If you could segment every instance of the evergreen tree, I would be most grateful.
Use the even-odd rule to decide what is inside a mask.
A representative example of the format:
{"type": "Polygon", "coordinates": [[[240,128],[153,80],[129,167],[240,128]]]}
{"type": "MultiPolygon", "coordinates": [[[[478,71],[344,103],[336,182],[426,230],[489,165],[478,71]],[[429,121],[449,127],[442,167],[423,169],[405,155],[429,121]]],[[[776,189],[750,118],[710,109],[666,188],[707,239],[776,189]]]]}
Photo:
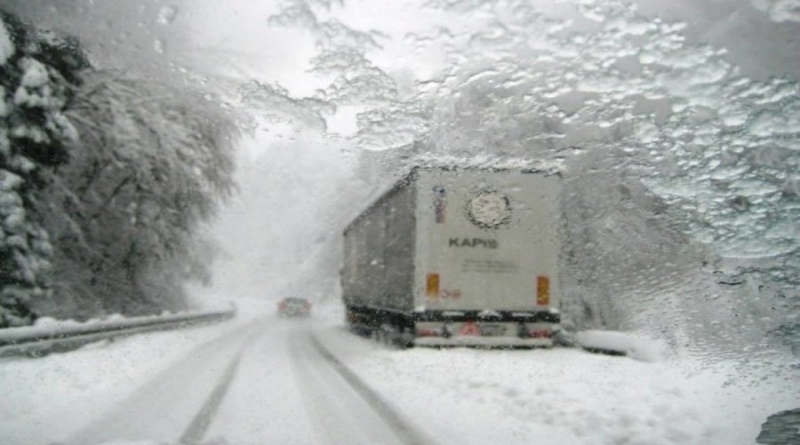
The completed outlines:
{"type": "Polygon", "coordinates": [[[68,143],[76,138],[75,130],[63,113],[78,82],[78,73],[88,65],[76,41],[50,33],[33,30],[11,15],[0,11],[0,327],[24,325],[32,322],[37,315],[31,310],[33,301],[49,295],[48,274],[52,249],[48,235],[42,226],[31,214],[38,204],[39,192],[45,184],[46,171],[68,162],[70,152],[68,143]]]}

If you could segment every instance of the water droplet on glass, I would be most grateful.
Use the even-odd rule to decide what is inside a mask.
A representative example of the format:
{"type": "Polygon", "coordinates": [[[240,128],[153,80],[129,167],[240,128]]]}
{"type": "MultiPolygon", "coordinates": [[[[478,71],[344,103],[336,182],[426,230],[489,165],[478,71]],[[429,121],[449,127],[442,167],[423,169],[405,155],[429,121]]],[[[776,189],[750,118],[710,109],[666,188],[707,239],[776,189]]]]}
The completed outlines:
{"type": "Polygon", "coordinates": [[[157,23],[163,25],[168,25],[173,23],[178,14],[178,8],[174,6],[166,6],[161,8],[158,15],[157,23]]]}
{"type": "Polygon", "coordinates": [[[729,201],[730,205],[735,209],[739,211],[744,211],[748,210],[751,206],[751,202],[747,197],[739,195],[735,197],[729,201]]]}

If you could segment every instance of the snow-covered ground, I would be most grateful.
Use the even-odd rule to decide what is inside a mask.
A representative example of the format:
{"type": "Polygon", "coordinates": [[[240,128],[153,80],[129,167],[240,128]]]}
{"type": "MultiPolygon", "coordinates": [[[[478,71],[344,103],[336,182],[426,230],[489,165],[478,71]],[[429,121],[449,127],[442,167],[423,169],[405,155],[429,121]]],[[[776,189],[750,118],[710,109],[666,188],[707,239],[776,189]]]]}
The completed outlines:
{"type": "Polygon", "coordinates": [[[800,370],[789,367],[755,371],[733,362],[704,364],[684,358],[651,362],[592,354],[576,349],[526,350],[423,349],[395,350],[349,334],[341,324],[341,308],[334,304],[316,306],[312,320],[281,320],[274,316],[271,304],[240,309],[243,317],[232,322],[180,331],[147,334],[37,359],[0,359],[0,435],[3,444],[100,443],[174,444],[206,402],[232,359],[242,350],[242,358],[231,384],[205,434],[204,443],[246,444],[365,443],[398,443],[380,417],[312,346],[312,335],[433,444],[467,444],[680,444],[752,444],[767,414],[795,407],[800,397],[800,370]]]}
{"type": "Polygon", "coordinates": [[[222,336],[232,336],[253,320],[255,316],[262,315],[264,303],[256,301],[240,302],[239,316],[233,321],[181,330],[149,333],[115,340],[96,343],[68,353],[51,355],[39,358],[0,358],[0,443],[25,445],[46,444],[62,441],[107,412],[172,366],[188,359],[194,351],[222,336]]]}
{"type": "Polygon", "coordinates": [[[634,444],[651,445],[684,444],[722,445],[753,444],[767,416],[781,410],[796,408],[800,397],[800,371],[787,363],[784,369],[759,369],[757,374],[735,362],[720,362],[712,365],[685,359],[655,362],[593,354],[576,349],[518,351],[455,349],[436,350],[420,348],[404,351],[394,350],[350,334],[333,319],[316,335],[354,371],[434,437],[438,443],[471,444],[499,443],[510,444],[546,443],[567,444],[634,444]]]}

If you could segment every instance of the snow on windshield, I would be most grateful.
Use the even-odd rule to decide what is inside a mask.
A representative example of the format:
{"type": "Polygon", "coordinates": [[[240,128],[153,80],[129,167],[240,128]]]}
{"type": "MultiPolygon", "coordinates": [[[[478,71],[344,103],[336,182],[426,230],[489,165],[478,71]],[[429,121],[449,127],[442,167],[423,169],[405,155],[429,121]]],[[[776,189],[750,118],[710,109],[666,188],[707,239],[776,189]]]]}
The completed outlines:
{"type": "MultiPolygon", "coordinates": [[[[346,136],[359,150],[360,164],[371,166],[361,176],[374,185],[404,165],[427,162],[560,168],[566,177],[565,209],[570,246],[565,255],[570,268],[568,315],[577,326],[638,330],[703,350],[697,339],[736,351],[788,341],[783,335],[796,323],[796,288],[800,250],[800,171],[797,136],[800,131],[800,99],[797,80],[784,75],[751,78],[752,69],[737,64],[724,46],[690,41],[688,23],[645,15],[632,3],[583,1],[548,3],[520,1],[441,1],[378,7],[367,2],[290,2],[268,19],[271,26],[307,30],[315,44],[308,66],[320,86],[311,94],[299,94],[276,85],[251,83],[239,90],[248,104],[273,117],[292,120],[300,128],[329,130],[322,138],[334,138],[343,125],[329,129],[324,123],[353,121],[346,136]],[[740,326],[717,335],[720,326],[740,326]]],[[[787,6],[759,4],[776,21],[791,21],[787,6]]]]}
{"type": "MultiPolygon", "coordinates": [[[[106,129],[79,153],[107,164],[106,180],[71,201],[83,215],[99,215],[108,204],[120,211],[108,222],[134,224],[156,214],[174,215],[178,241],[213,235],[217,243],[179,244],[183,256],[203,279],[214,259],[214,288],[189,292],[198,299],[233,298],[251,302],[239,312],[262,315],[283,297],[301,297],[313,303],[316,332],[274,323],[255,353],[244,354],[251,329],[232,329],[184,363],[176,359],[199,341],[145,340],[133,356],[106,344],[82,350],[93,372],[66,354],[41,362],[13,362],[11,399],[23,401],[22,411],[50,414],[50,389],[40,381],[48,366],[62,366],[75,382],[65,384],[52,412],[85,390],[89,396],[78,403],[95,420],[114,403],[104,399],[107,383],[93,377],[112,358],[128,380],[107,397],[137,396],[119,407],[117,423],[95,422],[97,435],[154,433],[129,422],[130,413],[177,402],[186,414],[202,404],[201,391],[185,399],[160,389],[155,356],[171,349],[176,364],[165,385],[176,388],[212,388],[219,369],[243,356],[243,378],[233,381],[231,401],[207,437],[243,438],[264,426],[263,400],[282,400],[269,406],[271,419],[302,418],[307,405],[328,407],[311,415],[313,424],[337,423],[339,397],[353,388],[330,391],[328,384],[342,378],[313,376],[322,342],[348,360],[346,365],[414,414],[441,439],[472,436],[478,443],[494,439],[491,426],[522,441],[530,424],[598,443],[654,440],[666,443],[729,437],[751,439],[762,411],[788,407],[793,394],[785,389],[800,352],[800,58],[800,6],[796,0],[669,1],[575,0],[286,0],[273,2],[197,0],[56,3],[50,0],[7,0],[10,12],[77,36],[99,74],[85,76],[84,90],[99,96],[100,107],[80,95],[70,115],[59,115],[64,101],[27,94],[45,90],[48,71],[33,59],[19,64],[19,92],[0,103],[0,117],[37,99],[52,106],[54,127],[65,140],[101,121],[106,129]],[[448,356],[436,350],[397,351],[354,341],[341,327],[342,230],[412,165],[531,169],[561,174],[561,325],[587,348],[614,345],[641,363],[565,349],[534,352],[459,350],[448,356]],[[176,201],[123,205],[116,195],[130,180],[115,181],[127,172],[160,196],[169,191],[176,201]],[[193,195],[213,188],[229,200],[211,229],[184,215],[212,215],[218,201],[193,195]],[[431,394],[467,423],[450,425],[449,413],[429,416],[431,394]],[[239,133],[235,193],[227,148],[239,133]],[[151,142],[163,135],[172,137],[173,153],[151,142]],[[475,408],[490,406],[488,420],[473,423],[475,408]],[[154,386],[137,394],[138,380],[151,375],[154,386]],[[174,180],[168,166],[189,166],[174,180]],[[325,339],[316,346],[309,341],[320,332],[325,339]],[[518,386],[515,375],[533,376],[518,386]]],[[[152,249],[127,265],[143,264],[164,253],[162,238],[133,231],[113,239],[152,249]]],[[[0,26],[0,67],[20,53],[6,25],[0,26]]],[[[79,428],[83,409],[54,427],[61,436],[79,428]]],[[[13,202],[4,226],[20,228],[21,203],[13,202]]],[[[23,51],[46,49],[44,32],[29,44],[23,51]]],[[[144,273],[168,275],[173,272],[156,261],[144,273]]],[[[28,437],[30,426],[18,421],[14,437],[28,437]]],[[[11,176],[0,184],[7,192],[21,187],[11,176]]],[[[92,223],[88,234],[105,231],[107,223],[92,223]]],[[[126,200],[143,195],[139,188],[122,194],[126,200]]],[[[61,259],[82,275],[88,267],[61,259]]],[[[14,421],[13,406],[4,415],[14,421]]]]}
{"type": "MultiPolygon", "coordinates": [[[[43,2],[10,2],[10,8],[81,36],[98,61],[110,67],[135,67],[153,75],[171,74],[251,117],[240,122],[253,134],[244,162],[282,163],[299,153],[306,161],[275,176],[241,173],[265,189],[284,190],[296,182],[306,199],[292,199],[300,208],[262,239],[264,251],[276,246],[295,258],[286,264],[303,264],[327,277],[320,282],[335,283],[337,232],[358,209],[341,203],[362,201],[406,166],[425,163],[558,168],[565,176],[564,204],[568,245],[563,254],[571,279],[567,280],[566,316],[575,327],[632,329],[704,350],[698,341],[722,326],[741,326],[715,337],[714,345],[741,351],[752,345],[785,347],[797,341],[797,285],[800,263],[800,154],[800,97],[795,77],[797,44],[790,38],[797,30],[796,4],[788,1],[738,1],[726,5],[609,1],[442,0],[395,2],[295,0],[271,3],[238,2],[233,8],[209,2],[153,2],[140,7],[127,3],[46,8],[43,2]],[[335,253],[314,267],[301,258],[315,249],[335,253]],[[336,190],[337,200],[311,190],[336,190]],[[327,165],[339,173],[320,177],[327,165]]],[[[265,213],[253,213],[254,220],[266,220],[265,213]]],[[[257,257],[241,268],[256,267],[257,257]]]]}

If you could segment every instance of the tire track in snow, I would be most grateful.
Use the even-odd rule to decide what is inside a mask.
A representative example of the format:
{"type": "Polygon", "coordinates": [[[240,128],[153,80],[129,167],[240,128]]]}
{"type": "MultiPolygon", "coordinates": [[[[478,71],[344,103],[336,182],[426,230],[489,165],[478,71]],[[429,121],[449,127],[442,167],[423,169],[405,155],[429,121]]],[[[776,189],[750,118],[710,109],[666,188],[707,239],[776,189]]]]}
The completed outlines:
{"type": "MultiPolygon", "coordinates": [[[[222,399],[225,394],[217,389],[229,374],[232,380],[235,369],[234,365],[255,337],[264,331],[255,323],[249,323],[197,347],[171,366],[163,370],[101,417],[92,422],[63,443],[67,445],[79,445],[125,441],[155,441],[159,443],[178,443],[178,440],[190,439],[198,441],[202,438],[193,438],[199,428],[190,436],[183,426],[187,419],[193,419],[190,425],[200,416],[196,407],[210,408],[209,400],[216,398],[222,399]]],[[[212,420],[214,413],[209,412],[208,423],[212,420]]]]}
{"type": "Polygon", "coordinates": [[[230,361],[219,381],[199,411],[195,416],[181,437],[179,443],[183,445],[194,445],[199,444],[208,429],[225,397],[232,382],[242,358],[245,348],[249,343],[249,341],[244,344],[230,361]]]}
{"type": "Polygon", "coordinates": [[[386,401],[326,348],[313,334],[309,333],[308,336],[311,344],[320,357],[324,359],[361,398],[384,422],[403,444],[410,445],[433,445],[432,441],[416,427],[409,422],[386,401]]]}

